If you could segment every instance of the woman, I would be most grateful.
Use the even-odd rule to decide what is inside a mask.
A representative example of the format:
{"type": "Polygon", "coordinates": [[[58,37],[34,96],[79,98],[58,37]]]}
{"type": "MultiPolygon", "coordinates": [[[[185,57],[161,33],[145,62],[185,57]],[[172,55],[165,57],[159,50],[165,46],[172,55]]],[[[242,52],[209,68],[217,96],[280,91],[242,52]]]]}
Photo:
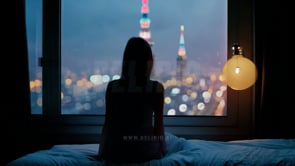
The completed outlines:
{"type": "Polygon", "coordinates": [[[159,159],[165,155],[166,151],[166,147],[164,133],[163,116],[164,90],[163,86],[160,82],[150,79],[153,65],[153,57],[151,48],[147,41],[139,37],[131,37],[128,41],[124,51],[121,77],[120,79],[111,81],[107,86],[105,99],[106,101],[106,111],[105,120],[102,132],[102,137],[99,150],[99,157],[105,160],[120,163],[126,163],[143,162],[154,159],[159,159]]]}

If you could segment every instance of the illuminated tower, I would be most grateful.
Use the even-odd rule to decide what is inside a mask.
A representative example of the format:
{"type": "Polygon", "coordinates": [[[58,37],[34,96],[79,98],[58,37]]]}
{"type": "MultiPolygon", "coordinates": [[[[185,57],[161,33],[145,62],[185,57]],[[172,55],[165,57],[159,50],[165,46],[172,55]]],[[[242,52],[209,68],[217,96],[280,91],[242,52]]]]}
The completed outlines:
{"type": "Polygon", "coordinates": [[[141,29],[139,33],[139,36],[143,38],[147,41],[148,41],[150,45],[151,45],[155,44],[151,41],[151,34],[150,29],[149,31],[151,21],[149,17],[148,18],[149,11],[148,0],[142,0],[141,14],[142,14],[139,23],[140,21],[140,25],[141,29]]]}
{"type": "Polygon", "coordinates": [[[184,25],[181,25],[180,28],[180,36],[178,52],[177,58],[176,62],[177,60],[176,73],[176,79],[181,82],[183,81],[185,75],[186,65],[186,52],[184,38],[184,25]]]}

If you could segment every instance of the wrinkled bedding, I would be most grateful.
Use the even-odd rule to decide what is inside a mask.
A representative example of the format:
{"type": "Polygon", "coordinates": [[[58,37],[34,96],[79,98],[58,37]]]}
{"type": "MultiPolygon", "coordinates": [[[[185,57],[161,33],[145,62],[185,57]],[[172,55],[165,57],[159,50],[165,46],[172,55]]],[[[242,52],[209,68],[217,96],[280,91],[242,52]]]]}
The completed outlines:
{"type": "MultiPolygon", "coordinates": [[[[222,141],[210,141],[194,139],[187,139],[180,137],[178,137],[170,133],[166,133],[166,137],[168,152],[164,158],[157,160],[152,160],[148,162],[135,164],[127,164],[127,165],[172,166],[180,166],[184,165],[197,166],[212,165],[216,166],[247,165],[295,165],[295,139],[265,139],[243,140],[230,141],[226,142],[222,141]]],[[[56,145],[49,149],[45,150],[40,150],[23,156],[9,163],[7,166],[69,166],[93,166],[116,165],[102,160],[95,160],[98,152],[99,144],[66,144],[64,145],[56,145]]]]}

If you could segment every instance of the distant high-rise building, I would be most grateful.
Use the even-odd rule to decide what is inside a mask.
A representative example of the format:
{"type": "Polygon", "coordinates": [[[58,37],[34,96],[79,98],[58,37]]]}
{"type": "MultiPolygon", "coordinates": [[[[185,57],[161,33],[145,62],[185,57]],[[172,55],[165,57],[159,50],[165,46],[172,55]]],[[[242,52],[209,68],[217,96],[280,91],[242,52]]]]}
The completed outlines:
{"type": "Polygon", "coordinates": [[[151,33],[149,28],[150,28],[151,19],[150,19],[148,15],[149,13],[149,11],[148,0],[142,0],[141,13],[142,14],[139,23],[140,21],[140,27],[141,29],[139,33],[139,36],[143,38],[148,42],[149,42],[150,46],[151,45],[155,44],[151,41],[151,33]]]}
{"type": "Polygon", "coordinates": [[[180,37],[179,44],[178,53],[176,61],[177,61],[176,72],[176,79],[181,82],[183,81],[185,75],[186,65],[186,53],[184,37],[184,25],[181,25],[180,28],[180,37]]]}

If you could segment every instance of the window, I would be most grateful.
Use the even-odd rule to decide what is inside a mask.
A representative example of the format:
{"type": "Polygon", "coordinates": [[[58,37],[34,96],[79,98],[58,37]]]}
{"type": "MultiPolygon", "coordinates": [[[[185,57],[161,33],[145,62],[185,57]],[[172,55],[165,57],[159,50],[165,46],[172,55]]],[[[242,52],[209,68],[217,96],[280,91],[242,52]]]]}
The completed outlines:
{"type": "Polygon", "coordinates": [[[211,2],[191,0],[184,1],[174,0],[168,2],[141,0],[127,3],[119,0],[98,1],[94,0],[85,1],[61,0],[61,66],[62,114],[96,114],[103,115],[105,110],[104,103],[104,94],[106,86],[109,80],[116,79],[120,76],[122,55],[127,39],[132,36],[144,35],[152,44],[155,61],[153,77],[163,83],[165,87],[165,104],[164,112],[166,116],[183,115],[191,116],[200,115],[222,116],[226,114],[226,85],[219,78],[221,68],[227,57],[227,5],[226,1],[215,0],[211,2]],[[177,65],[182,62],[181,66],[177,65]]]}
{"type": "MultiPolygon", "coordinates": [[[[30,23],[30,29],[36,28],[33,32],[28,31],[29,36],[35,35],[29,43],[30,50],[29,54],[31,83],[32,105],[32,114],[53,115],[77,115],[73,118],[86,117],[90,119],[100,119],[101,124],[104,114],[104,94],[105,86],[109,80],[119,78],[123,50],[128,38],[132,36],[136,36],[143,31],[154,43],[152,47],[155,55],[155,64],[153,74],[154,78],[164,83],[166,88],[165,123],[168,126],[195,126],[194,130],[183,130],[185,136],[192,132],[210,135],[216,131],[210,127],[233,126],[239,124],[240,116],[246,115],[242,121],[249,125],[248,121],[251,114],[253,98],[251,88],[242,92],[232,91],[219,78],[221,68],[230,54],[231,44],[238,30],[240,42],[246,52],[252,50],[251,17],[245,17],[239,23],[235,22],[235,8],[241,7],[240,1],[226,0],[222,1],[218,0],[213,1],[193,0],[184,1],[176,0],[166,2],[150,0],[148,4],[149,10],[148,14],[143,17],[141,10],[144,1],[128,3],[117,0],[90,1],[74,0],[43,0],[43,17],[41,18],[42,5],[41,0],[34,10],[40,14],[27,13],[38,16],[30,23]],[[177,61],[179,51],[185,51],[186,61],[185,68],[178,68],[177,61]],[[139,26],[142,20],[146,22],[151,21],[148,31],[139,26]],[[182,33],[184,37],[184,43],[180,40],[182,33]],[[201,128],[208,130],[197,130],[201,128]],[[39,62],[43,67],[38,66],[39,62]],[[246,22],[246,26],[241,22],[246,22]]],[[[247,3],[242,9],[245,13],[251,11],[251,4],[247,3]]],[[[86,120],[78,123],[96,123],[96,120],[86,120]]],[[[27,4],[34,5],[37,1],[27,0],[27,4]]]]}
{"type": "MultiPolygon", "coordinates": [[[[197,115],[226,116],[226,85],[219,79],[221,68],[227,57],[227,2],[216,0],[211,2],[190,0],[184,2],[177,0],[167,2],[153,1],[137,1],[128,3],[117,0],[102,1],[90,0],[86,2],[77,0],[62,0],[61,5],[61,34],[60,38],[61,72],[61,114],[94,114],[103,115],[105,110],[104,101],[105,89],[107,82],[120,76],[122,53],[127,40],[131,36],[147,33],[151,39],[155,60],[155,65],[152,77],[162,82],[165,86],[165,115],[169,116],[182,115],[193,116],[197,115]],[[163,8],[164,4],[169,6],[163,8]]],[[[39,77],[40,71],[32,71],[32,92],[32,103],[33,107],[32,113],[41,113],[42,104],[40,101],[43,95],[37,95],[42,87],[42,81],[39,77]]],[[[41,28],[40,8],[42,4],[36,0],[28,3],[39,6],[29,14],[40,18],[35,18],[34,28],[41,28]]],[[[37,48],[38,41],[34,41],[36,49],[30,57],[35,67],[40,53],[41,48],[37,48]]],[[[41,30],[35,32],[41,37],[41,30]]]]}
{"type": "Polygon", "coordinates": [[[28,45],[29,67],[30,84],[31,98],[31,109],[32,107],[31,113],[34,114],[42,114],[42,69],[40,66],[40,58],[42,55],[42,1],[26,0],[26,22],[28,45]]]}

